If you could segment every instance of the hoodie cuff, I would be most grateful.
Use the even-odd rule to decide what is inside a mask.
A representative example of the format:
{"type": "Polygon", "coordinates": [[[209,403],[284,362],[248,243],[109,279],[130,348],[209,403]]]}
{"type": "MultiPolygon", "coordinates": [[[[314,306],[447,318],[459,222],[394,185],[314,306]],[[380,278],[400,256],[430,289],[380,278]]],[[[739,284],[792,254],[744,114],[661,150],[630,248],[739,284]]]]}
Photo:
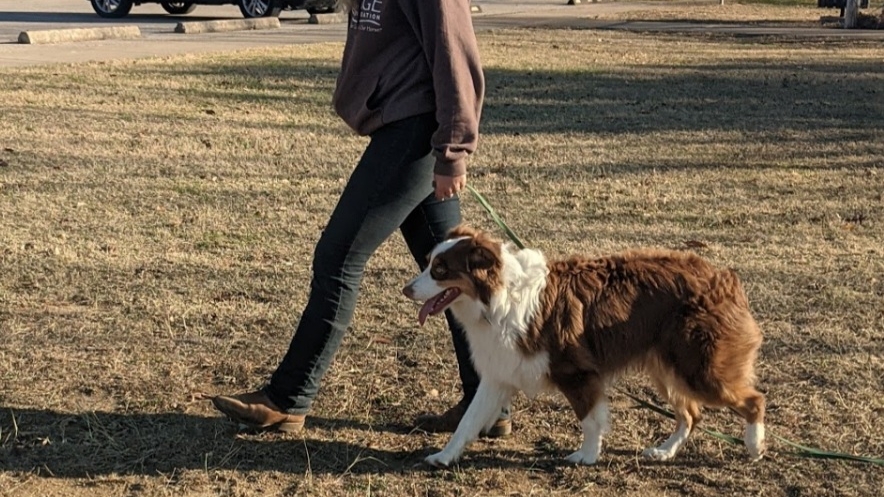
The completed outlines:
{"type": "Polygon", "coordinates": [[[439,175],[452,177],[465,175],[467,171],[467,163],[466,159],[460,159],[452,162],[450,161],[442,161],[437,159],[434,168],[434,173],[439,175]]]}

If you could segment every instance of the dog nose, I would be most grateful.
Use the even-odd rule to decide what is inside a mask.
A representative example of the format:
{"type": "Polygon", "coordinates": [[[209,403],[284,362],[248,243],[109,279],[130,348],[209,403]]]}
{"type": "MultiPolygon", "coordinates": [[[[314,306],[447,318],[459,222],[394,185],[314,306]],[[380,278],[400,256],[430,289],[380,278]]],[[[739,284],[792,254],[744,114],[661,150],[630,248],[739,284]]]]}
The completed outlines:
{"type": "Polygon", "coordinates": [[[411,299],[415,298],[414,297],[414,292],[411,285],[407,285],[403,288],[402,293],[407,297],[411,299]]]}

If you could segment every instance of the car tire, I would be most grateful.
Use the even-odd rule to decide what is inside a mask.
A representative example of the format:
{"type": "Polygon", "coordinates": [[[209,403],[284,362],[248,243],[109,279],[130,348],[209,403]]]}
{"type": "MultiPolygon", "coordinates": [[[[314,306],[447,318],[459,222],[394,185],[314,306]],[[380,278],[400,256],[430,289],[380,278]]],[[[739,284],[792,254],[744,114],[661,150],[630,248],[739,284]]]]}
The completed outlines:
{"type": "Polygon", "coordinates": [[[122,18],[129,14],[134,3],[134,0],[89,0],[95,12],[102,18],[122,18]]]}
{"type": "Polygon", "coordinates": [[[336,0],[307,0],[305,3],[305,10],[310,14],[318,14],[333,13],[338,10],[338,6],[336,0]]]}
{"type": "Polygon", "coordinates": [[[337,9],[334,7],[310,7],[305,10],[310,14],[321,14],[334,13],[337,9]]]}
{"type": "Polygon", "coordinates": [[[182,15],[191,13],[196,7],[195,2],[178,1],[180,2],[169,1],[161,2],[162,8],[168,13],[174,15],[182,15]]]}
{"type": "Polygon", "coordinates": [[[271,17],[278,17],[282,9],[282,8],[277,5],[279,4],[278,0],[238,0],[237,3],[242,14],[246,18],[271,17]]]}

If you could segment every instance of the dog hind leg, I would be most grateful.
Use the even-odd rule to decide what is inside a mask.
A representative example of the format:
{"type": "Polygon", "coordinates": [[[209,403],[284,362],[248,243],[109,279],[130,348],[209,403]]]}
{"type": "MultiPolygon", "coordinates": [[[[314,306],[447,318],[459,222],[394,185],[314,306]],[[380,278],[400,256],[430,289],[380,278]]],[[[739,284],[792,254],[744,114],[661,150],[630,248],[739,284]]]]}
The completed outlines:
{"type": "Polygon", "coordinates": [[[760,459],[765,451],[765,432],[764,427],[765,397],[756,390],[754,368],[762,338],[757,324],[750,315],[745,314],[741,323],[732,329],[724,329],[719,332],[722,341],[708,371],[707,391],[714,394],[708,398],[708,405],[717,405],[730,407],[744,418],[746,423],[744,438],[744,442],[752,460],[760,459]]]}
{"type": "Polygon", "coordinates": [[[744,442],[751,458],[754,461],[761,458],[766,448],[765,443],[765,429],[764,424],[765,400],[763,395],[753,388],[745,390],[739,397],[740,400],[732,406],[746,421],[744,437],[744,442]]]}
{"type": "Polygon", "coordinates": [[[687,440],[700,418],[700,407],[697,402],[682,395],[678,394],[670,395],[669,401],[673,406],[676,418],[676,431],[664,442],[658,446],[645,449],[641,454],[645,457],[653,460],[664,461],[672,459],[687,440]]]}

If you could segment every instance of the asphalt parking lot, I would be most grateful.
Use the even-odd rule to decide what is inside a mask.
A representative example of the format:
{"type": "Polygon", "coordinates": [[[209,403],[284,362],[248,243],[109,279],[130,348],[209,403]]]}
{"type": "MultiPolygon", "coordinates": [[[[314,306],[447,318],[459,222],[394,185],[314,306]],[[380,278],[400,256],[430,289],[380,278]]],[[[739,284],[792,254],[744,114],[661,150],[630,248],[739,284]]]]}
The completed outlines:
{"type": "MultiPolygon", "coordinates": [[[[83,28],[128,25],[137,25],[145,37],[171,33],[177,23],[184,21],[199,21],[219,19],[243,19],[236,5],[217,6],[205,5],[198,5],[192,14],[180,16],[168,15],[159,4],[145,4],[134,7],[129,15],[121,19],[104,19],[95,14],[88,0],[48,0],[32,1],[0,0],[0,42],[14,42],[21,31],[48,29],[83,28]]],[[[285,23],[305,23],[309,15],[303,11],[284,11],[279,19],[285,23]]]]}
{"type": "Polygon", "coordinates": [[[175,26],[180,22],[243,18],[236,5],[215,6],[198,5],[193,13],[182,16],[168,15],[159,4],[145,4],[134,7],[129,15],[121,19],[104,19],[95,14],[88,0],[42,0],[38,2],[0,0],[0,66],[16,66],[46,63],[91,61],[233,50],[270,45],[342,41],[345,36],[345,24],[314,25],[308,23],[309,15],[304,11],[284,11],[280,17],[282,29],[203,34],[194,36],[174,33],[175,26]],[[22,45],[17,42],[19,34],[24,31],[103,27],[132,25],[140,27],[142,39],[93,41],[50,45],[22,45]]]}

